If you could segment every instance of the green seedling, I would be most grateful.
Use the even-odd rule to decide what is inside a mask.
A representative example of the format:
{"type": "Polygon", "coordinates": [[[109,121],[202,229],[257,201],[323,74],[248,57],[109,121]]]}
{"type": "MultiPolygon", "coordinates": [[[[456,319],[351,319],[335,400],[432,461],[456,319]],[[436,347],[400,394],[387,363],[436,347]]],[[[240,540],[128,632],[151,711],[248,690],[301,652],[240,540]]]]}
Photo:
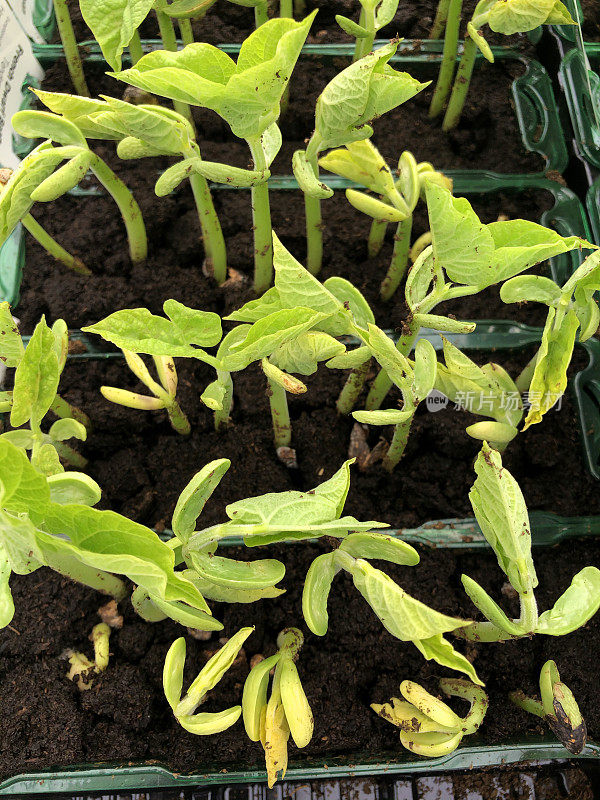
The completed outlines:
{"type": "Polygon", "coordinates": [[[300,23],[287,18],[269,20],[247,38],[241,46],[237,62],[217,48],[207,44],[192,44],[177,52],[157,51],[144,56],[133,68],[114,74],[116,78],[134,86],[170,99],[212,109],[226,121],[235,135],[246,140],[251,152],[255,172],[260,175],[251,184],[254,231],[255,290],[260,294],[270,286],[272,279],[272,232],[268,186],[269,168],[281,146],[281,133],[277,125],[282,97],[298,58],[316,11],[300,23]]]}
{"type": "MultiPolygon", "coordinates": [[[[409,315],[396,345],[403,355],[408,356],[423,326],[440,332],[465,333],[474,330],[474,324],[456,321],[450,317],[444,317],[431,313],[440,302],[475,294],[492,285],[501,283],[553,256],[576,249],[596,247],[577,236],[562,237],[553,231],[533,222],[515,219],[482,224],[466,198],[454,198],[449,191],[431,181],[426,181],[426,195],[432,243],[419,254],[407,277],[405,292],[409,315]]],[[[383,369],[374,381],[366,401],[367,410],[378,409],[393,384],[383,369]]]]}
{"type": "Polygon", "coordinates": [[[82,63],[70,16],[67,0],[53,0],[53,5],[55,17],[67,65],[72,82],[76,92],[83,96],[89,96],[89,91],[86,82],[82,63]]]}
{"type": "Polygon", "coordinates": [[[97,334],[123,350],[128,364],[132,370],[153,393],[156,397],[147,397],[104,386],[103,393],[107,399],[135,408],[150,409],[166,408],[172,425],[180,433],[189,433],[189,423],[176,401],[177,380],[173,362],[174,357],[194,358],[210,365],[218,371],[221,364],[218,358],[206,352],[203,348],[216,346],[221,341],[222,331],[220,317],[214,313],[191,309],[171,298],[162,304],[167,318],[155,315],[145,308],[127,309],[115,312],[96,324],[82,328],[85,332],[97,334]],[[153,380],[138,353],[146,354],[153,357],[160,380],[160,385],[153,380]]]}
{"type": "Polygon", "coordinates": [[[19,222],[53,258],[78,274],[89,275],[92,273],[80,259],[70,253],[51,237],[29,212],[33,204],[29,197],[28,176],[29,163],[37,157],[32,153],[22,163],[20,168],[16,171],[4,168],[0,170],[0,222],[2,226],[0,235],[2,243],[8,238],[19,222]],[[4,193],[6,197],[3,203],[4,193]]]}
{"type": "Polygon", "coordinates": [[[153,411],[163,409],[167,411],[170,423],[175,431],[183,435],[189,435],[191,429],[189,421],[176,400],[177,380],[177,373],[173,359],[167,356],[154,356],[153,359],[159,380],[159,383],[154,380],[142,358],[138,354],[124,349],[123,354],[127,364],[136,377],[151,391],[153,396],[144,395],[123,389],[103,385],[100,390],[103,396],[111,402],[130,408],[153,411]]]}
{"type": "Polygon", "coordinates": [[[5,366],[15,368],[13,389],[3,393],[5,411],[10,411],[11,430],[1,434],[0,438],[31,452],[31,461],[35,468],[47,476],[56,475],[65,471],[58,457],[77,469],[85,467],[87,460],[65,442],[71,438],[86,440],[90,422],[86,415],[59,396],[57,392],[60,378],[66,362],[68,347],[68,333],[65,322],[59,319],[50,329],[43,318],[37,325],[26,349],[11,314],[8,303],[1,303],[0,308],[0,333],[1,339],[0,358],[5,366]],[[49,410],[61,417],[51,425],[47,433],[43,432],[41,425],[49,410]]]}
{"type": "Polygon", "coordinates": [[[34,202],[51,202],[69,191],[79,184],[89,169],[114,199],[124,221],[128,236],[130,256],[134,264],[143,262],[147,255],[147,238],[141,210],[125,185],[99,156],[89,149],[85,136],[77,126],[66,118],[42,111],[19,111],[11,118],[14,130],[28,138],[47,138],[22,163],[16,172],[20,175],[14,182],[14,191],[9,190],[14,181],[10,181],[0,198],[0,212],[3,223],[0,241],[4,240],[19,219],[30,210],[34,202]],[[52,141],[56,142],[61,146],[53,147],[52,141]],[[56,169],[63,160],[67,162],[56,169]]]}
{"type": "Polygon", "coordinates": [[[466,592],[487,621],[475,623],[455,633],[473,641],[496,642],[539,634],[562,636],[576,630],[586,623],[600,608],[600,570],[592,566],[585,567],[575,575],[569,587],[558,599],[550,610],[539,613],[534,591],[538,583],[531,551],[531,536],[529,518],[523,495],[515,479],[502,464],[501,456],[485,442],[475,464],[477,478],[469,495],[475,516],[486,539],[496,554],[499,565],[518,596],[521,610],[519,619],[512,620],[477,582],[465,574],[461,578],[466,592]]]}
{"type": "Polygon", "coordinates": [[[70,668],[66,676],[70,681],[76,681],[79,691],[84,691],[92,688],[94,675],[104,671],[107,667],[109,662],[109,639],[111,631],[109,626],[104,623],[98,623],[92,630],[90,637],[94,647],[94,660],[90,661],[82,652],[67,650],[65,654],[69,659],[70,668]]]}
{"type": "Polygon", "coordinates": [[[383,459],[383,467],[391,472],[399,462],[405,450],[413,419],[419,405],[431,392],[436,382],[437,360],[435,349],[429,341],[424,339],[418,341],[415,348],[413,364],[398,351],[389,337],[380,329],[370,324],[366,342],[371,352],[401,392],[402,396],[402,409],[396,409],[355,411],[352,416],[360,423],[379,425],[394,425],[394,434],[390,445],[383,459]]]}
{"type": "Polygon", "coordinates": [[[293,171],[305,198],[307,246],[307,269],[316,276],[321,269],[323,256],[323,225],[321,211],[321,200],[331,197],[334,192],[319,179],[319,154],[326,150],[339,147],[370,138],[374,132],[370,124],[375,119],[409,100],[428,85],[419,82],[406,73],[397,72],[388,63],[397,50],[397,42],[392,42],[363,57],[345,69],[332,79],[318,98],[315,113],[315,127],[306,149],[295,151],[293,158],[293,171]]]}
{"type": "Polygon", "coordinates": [[[227,259],[224,238],[211,196],[208,180],[215,180],[237,186],[249,186],[252,181],[262,178],[251,171],[232,168],[216,163],[202,160],[193,127],[183,114],[155,105],[136,105],[106,96],[101,100],[90,100],[59,93],[39,91],[35,92],[44,104],[54,112],[75,125],[87,138],[117,141],[117,153],[122,160],[164,155],[181,159],[165,171],[157,180],[155,191],[159,197],[171,193],[186,177],[190,181],[202,234],[205,253],[204,272],[214,277],[220,285],[227,278],[227,259]]]}
{"type": "Polygon", "coordinates": [[[199,628],[209,619],[216,628],[222,627],[212,616],[200,591],[184,576],[174,570],[175,558],[173,550],[158,538],[154,531],[111,511],[101,511],[92,507],[100,500],[101,492],[94,480],[80,473],[70,472],[47,477],[34,468],[23,451],[5,439],[0,438],[0,627],[8,626],[14,613],[14,605],[9,585],[11,573],[27,575],[44,566],[103,593],[108,594],[119,602],[129,595],[128,584],[117,576],[122,575],[158,600],[166,610],[165,615],[177,620],[183,616],[181,609],[185,610],[185,625],[199,628]]]}
{"type": "Polygon", "coordinates": [[[533,3],[528,0],[481,0],[476,6],[468,26],[462,54],[455,76],[462,0],[440,0],[432,33],[433,38],[439,38],[445,28],[443,58],[429,114],[433,119],[442,113],[447,102],[447,107],[442,130],[449,131],[459,123],[469,89],[472,74],[478,49],[489,62],[494,63],[493,52],[482,33],[482,28],[487,24],[493,32],[509,35],[531,31],[541,25],[565,25],[576,24],[565,5],[559,0],[543,0],[533,3]]]}
{"type": "Polygon", "coordinates": [[[428,162],[418,163],[410,152],[405,151],[399,159],[396,178],[374,145],[368,139],[348,144],[345,148],[333,150],[319,160],[319,166],[363,186],[382,198],[378,199],[354,189],[346,189],[346,197],[354,207],[373,218],[368,244],[369,258],[375,257],[381,249],[388,223],[397,223],[392,258],[388,271],[380,287],[380,294],[383,300],[390,300],[407,272],[414,210],[420,198],[424,199],[424,181],[433,180],[451,190],[453,182],[434,169],[428,162]]]}
{"type": "Polygon", "coordinates": [[[338,14],[335,18],[339,26],[349,35],[356,39],[354,61],[358,60],[372,51],[374,42],[379,30],[392,22],[399,4],[399,0],[359,0],[361,7],[360,17],[358,24],[347,17],[338,14]]]}
{"type": "Polygon", "coordinates": [[[519,389],[519,379],[515,382],[499,364],[489,363],[481,367],[476,364],[444,337],[442,337],[445,364],[438,364],[435,384],[435,388],[460,407],[478,415],[489,417],[489,421],[475,423],[467,427],[466,431],[473,438],[490,442],[493,449],[502,452],[518,433],[517,427],[522,420],[524,412],[522,399],[519,389]]]}
{"type": "Polygon", "coordinates": [[[548,660],[542,668],[539,682],[540,686],[541,700],[527,696],[521,689],[509,693],[510,700],[517,706],[527,712],[544,719],[554,734],[570,753],[577,755],[581,753],[586,746],[587,738],[587,732],[586,725],[577,703],[570,689],[562,682],[555,661],[548,660]]]}
{"type": "Polygon", "coordinates": [[[432,758],[448,755],[455,751],[465,736],[474,734],[480,727],[486,714],[489,702],[487,694],[481,687],[463,679],[450,679],[446,678],[439,681],[440,690],[448,697],[458,697],[470,702],[470,709],[464,717],[460,717],[445,703],[414,682],[406,680],[401,683],[400,690],[404,700],[393,697],[390,703],[380,704],[371,704],[371,708],[381,717],[400,728],[400,742],[407,749],[419,755],[432,758]]]}
{"type": "Polygon", "coordinates": [[[600,323],[600,310],[594,295],[600,288],[600,251],[590,254],[561,288],[548,277],[523,275],[512,278],[501,287],[500,295],[503,302],[542,302],[548,306],[548,314],[539,350],[524,371],[519,381],[529,389],[528,396],[530,407],[525,421],[524,430],[541,421],[545,413],[560,399],[567,385],[567,371],[571,361],[577,335],[580,342],[586,341],[596,332],[600,323]]]}
{"type": "Polygon", "coordinates": [[[243,720],[247,734],[252,741],[261,742],[265,756],[269,788],[273,787],[278,777],[285,778],[288,761],[287,747],[290,734],[298,748],[304,748],[310,743],[314,728],[313,715],[302,685],[296,665],[304,639],[300,630],[294,627],[283,629],[277,639],[278,653],[254,665],[244,684],[242,703],[243,720]],[[274,669],[270,695],[268,691],[269,677],[274,669]]]}
{"type": "Polygon", "coordinates": [[[481,684],[471,663],[444,638],[444,634],[465,625],[464,621],[442,614],[410,596],[385,573],[371,565],[367,559],[385,560],[399,565],[416,566],[420,559],[416,550],[400,539],[375,532],[352,532],[344,538],[337,549],[316,557],[309,569],[304,586],[302,604],[305,622],[314,634],[324,637],[328,628],[327,602],[333,579],[342,569],[350,574],[356,587],[390,634],[402,641],[412,642],[426,659],[432,659],[444,666],[467,674],[474,681],[481,684]]]}
{"type": "Polygon", "coordinates": [[[183,637],[173,642],[166,656],[163,671],[163,687],[165,696],[178,723],[189,733],[203,736],[219,733],[231,727],[239,718],[242,712],[241,706],[235,706],[221,712],[211,713],[205,712],[195,713],[197,708],[203,703],[209,693],[219,682],[235,661],[245,641],[253,631],[254,627],[247,627],[239,630],[206,664],[198,674],[183,697],[182,691],[186,653],[186,643],[183,637]]]}

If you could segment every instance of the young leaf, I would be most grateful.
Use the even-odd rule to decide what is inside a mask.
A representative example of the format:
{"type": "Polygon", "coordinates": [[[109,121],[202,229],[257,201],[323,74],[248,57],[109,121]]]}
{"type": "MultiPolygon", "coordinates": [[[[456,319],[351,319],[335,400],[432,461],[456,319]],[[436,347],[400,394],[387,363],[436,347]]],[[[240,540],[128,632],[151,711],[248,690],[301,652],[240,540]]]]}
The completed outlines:
{"type": "Polygon", "coordinates": [[[328,624],[327,602],[333,580],[340,569],[335,560],[335,553],[326,553],[316,557],[308,570],[305,580],[302,598],[302,609],[304,618],[308,627],[315,635],[324,636],[327,632],[328,624]]]}
{"type": "Polygon", "coordinates": [[[17,325],[12,316],[10,305],[5,301],[0,304],[0,335],[2,344],[0,358],[5,367],[12,368],[16,367],[19,363],[25,351],[25,349],[17,325]]]}
{"type": "Polygon", "coordinates": [[[80,6],[83,19],[91,30],[103,53],[104,57],[113,70],[120,71],[122,53],[129,44],[135,33],[154,5],[154,0],[80,0],[80,6]]]}
{"type": "Polygon", "coordinates": [[[49,409],[56,395],[59,379],[59,366],[55,348],[54,337],[43,316],[35,330],[15,372],[11,418],[11,425],[18,427],[31,420],[33,426],[37,427],[49,409]]]}
{"type": "Polygon", "coordinates": [[[362,533],[351,533],[342,541],[340,548],[355,558],[370,559],[380,559],[401,565],[416,566],[420,560],[419,554],[412,546],[398,538],[374,532],[364,532],[362,533]]]}
{"type": "Polygon", "coordinates": [[[267,703],[267,694],[270,672],[277,664],[281,657],[280,652],[256,664],[251,670],[245,682],[243,690],[242,705],[243,720],[247,735],[253,741],[259,741],[261,737],[261,713],[267,703]]]}
{"type": "Polygon", "coordinates": [[[172,519],[172,528],[175,535],[185,544],[194,531],[199,517],[206,503],[231,465],[230,459],[219,459],[209,463],[198,472],[189,482],[181,493],[176,504],[172,519]]]}
{"type": "Polygon", "coordinates": [[[9,625],[14,615],[15,609],[9,584],[9,580],[11,575],[11,565],[5,548],[0,543],[0,630],[9,625]]]}
{"type": "Polygon", "coordinates": [[[466,657],[454,649],[451,643],[446,640],[442,634],[438,634],[428,639],[420,640],[414,640],[413,643],[425,658],[429,660],[434,660],[440,665],[456,671],[462,672],[467,675],[473,682],[481,686],[484,685],[477,675],[476,670],[466,657]]]}
{"type": "Polygon", "coordinates": [[[285,566],[280,562],[274,559],[266,559],[250,562],[224,558],[208,553],[190,553],[191,558],[194,569],[203,578],[214,584],[236,589],[262,589],[274,586],[285,577],[285,566]]]}
{"type": "Polygon", "coordinates": [[[319,199],[326,199],[333,196],[333,191],[317,178],[311,165],[307,160],[305,150],[296,150],[293,156],[292,164],[294,175],[303,193],[309,197],[319,199]]]}
{"type": "Polygon", "coordinates": [[[586,624],[589,619],[600,609],[600,570],[592,566],[587,566],[574,576],[570,585],[565,592],[561,595],[552,608],[542,613],[539,618],[537,632],[553,636],[559,636],[566,635],[586,624]]]}
{"type": "Polygon", "coordinates": [[[272,352],[269,360],[277,367],[287,372],[298,373],[304,375],[311,375],[316,372],[319,362],[328,360],[345,353],[345,346],[328,334],[315,331],[309,331],[300,335],[291,341],[285,342],[272,352]]]}
{"type": "Polygon", "coordinates": [[[48,477],[47,481],[50,492],[51,501],[62,505],[73,504],[92,506],[96,505],[101,499],[101,490],[98,484],[91,478],[83,473],[70,471],[48,477]]]}

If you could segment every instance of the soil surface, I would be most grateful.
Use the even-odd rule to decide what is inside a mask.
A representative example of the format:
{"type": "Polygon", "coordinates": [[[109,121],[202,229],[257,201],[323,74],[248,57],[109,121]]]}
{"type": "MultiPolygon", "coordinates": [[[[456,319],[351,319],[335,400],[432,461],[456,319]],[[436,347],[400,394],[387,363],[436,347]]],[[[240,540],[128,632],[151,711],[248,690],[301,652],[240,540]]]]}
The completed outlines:
{"type": "MultiPolygon", "coordinates": [[[[2,718],[0,776],[86,762],[159,760],[176,771],[204,772],[261,766],[261,747],[246,738],[241,722],[217,737],[197,737],[179,728],[164,698],[161,685],[162,665],[169,645],[185,631],[171,620],[151,625],[134,616],[128,601],[121,603],[124,627],[112,634],[110,666],[84,694],[65,678],[64,649],[73,647],[91,655],[88,633],[98,621],[97,610],[107,599],[44,569],[25,577],[13,576],[11,583],[17,611],[10,627],[0,632],[0,711],[2,718]]],[[[386,632],[345,574],[335,579],[329,602],[329,633],[322,639],[308,633],[301,619],[301,594],[304,577],[312,560],[327,547],[324,543],[271,547],[268,555],[286,562],[285,593],[279,599],[248,605],[215,606],[214,615],[224,623],[224,630],[205,643],[186,636],[188,653],[184,683],[186,687],[218,645],[218,635],[230,636],[242,626],[255,625],[241,656],[210,695],[202,711],[217,711],[239,703],[250,660],[256,653],[267,657],[275,651],[275,639],[282,627],[301,626],[306,638],[297,666],[316,719],[312,742],[301,752],[290,744],[290,762],[326,764],[343,755],[352,763],[368,757],[392,761],[408,757],[400,748],[397,730],[370,711],[369,705],[397,695],[400,681],[409,677],[435,692],[438,678],[448,671],[422,659],[413,646],[399,642],[386,632]]],[[[517,687],[536,692],[541,666],[549,657],[556,660],[562,678],[574,693],[586,719],[591,740],[600,736],[600,707],[597,701],[596,659],[600,646],[600,618],[599,614],[582,629],[559,640],[544,636],[501,644],[457,646],[471,658],[490,695],[490,708],[477,741],[491,744],[546,731],[542,722],[507,703],[506,692],[517,687]]],[[[413,569],[375,562],[414,596],[444,612],[469,618],[474,611],[459,582],[464,572],[479,582],[513,615],[518,611],[503,591],[504,578],[494,558],[484,553],[422,548],[420,565],[413,569]]],[[[600,543],[589,540],[534,551],[540,584],[535,593],[541,609],[549,608],[569,584],[575,572],[589,564],[600,564],[600,543]]],[[[467,711],[458,701],[457,713],[467,711]]]]}
{"type": "MultiPolygon", "coordinates": [[[[214,44],[242,42],[254,29],[254,12],[252,8],[248,8],[223,0],[218,0],[202,20],[191,21],[196,41],[214,44]]],[[[335,15],[340,14],[358,22],[360,7],[357,0],[306,0],[306,2],[295,3],[295,17],[298,21],[318,7],[319,11],[312,27],[308,42],[317,44],[348,43],[355,41],[336,24],[335,15]]],[[[416,40],[428,38],[438,4],[437,0],[400,0],[397,11],[391,23],[379,31],[378,38],[392,38],[396,36],[416,40]]],[[[83,20],[77,0],[69,0],[68,4],[77,41],[86,41],[94,38],[91,31],[83,20]]],[[[531,48],[529,41],[524,35],[503,36],[487,29],[484,35],[490,44],[516,47],[531,48]]],[[[141,25],[139,32],[143,39],[159,38],[158,26],[155,15],[151,12],[141,25]]],[[[463,37],[478,0],[466,0],[463,4],[461,31],[463,37]]],[[[279,3],[270,3],[270,16],[276,15],[279,3]]],[[[57,31],[53,41],[60,41],[57,31]]]]}
{"type": "Polygon", "coordinates": [[[583,20],[582,29],[584,41],[591,41],[596,42],[600,41],[600,7],[597,0],[580,0],[583,12],[583,20]]]}
{"type": "MultiPolygon", "coordinates": [[[[204,528],[223,520],[222,509],[228,502],[268,492],[299,488],[307,491],[328,478],[348,459],[353,420],[337,414],[334,404],[346,374],[321,367],[315,376],[306,378],[307,394],[288,398],[299,468],[289,470],[277,458],[272,442],[272,429],[264,376],[255,366],[234,375],[233,425],[224,432],[215,433],[212,414],[200,401],[200,394],[214,377],[208,368],[178,359],[179,382],[178,398],[192,425],[192,434],[185,440],[172,430],[163,412],[143,412],[108,403],[98,391],[103,384],[147,393],[120,359],[108,362],[69,362],[60,385],[61,394],[89,415],[94,427],[86,443],[77,445],[89,460],[88,470],[104,490],[103,505],[150,526],[168,527],[179,494],[196,471],[213,459],[227,457],[233,464],[201,517],[204,528]]],[[[430,414],[424,402],[418,409],[403,459],[391,476],[377,464],[362,472],[355,466],[346,511],[360,519],[384,521],[396,527],[413,527],[432,520],[472,516],[467,494],[474,480],[473,462],[481,446],[465,434],[465,427],[481,418],[450,404],[446,409],[430,414]]],[[[569,393],[563,397],[561,409],[548,412],[543,423],[534,426],[511,442],[503,461],[521,484],[529,510],[545,510],[568,516],[600,513],[600,496],[597,483],[584,469],[574,404],[569,393]],[[570,476],[563,492],[550,491],[558,475],[570,476]]],[[[470,354],[480,363],[495,359],[515,378],[532,354],[529,350],[514,356],[500,350],[494,354],[470,354]]],[[[392,430],[373,426],[367,432],[368,445],[373,448],[382,436],[390,441],[392,430]]],[[[571,368],[571,375],[585,365],[585,356],[579,352],[571,368]]],[[[396,407],[400,399],[392,393],[384,407],[396,407]]]]}
{"type": "MultiPolygon", "coordinates": [[[[154,313],[162,313],[163,302],[171,297],[194,308],[228,313],[254,297],[252,287],[253,261],[252,223],[249,192],[214,191],[215,204],[226,239],[231,279],[220,288],[202,273],[203,252],[197,214],[188,184],[166,198],[156,198],[152,187],[157,173],[126,161],[118,163],[120,177],[130,186],[142,209],[149,241],[148,261],[135,267],[130,263],[124,226],[116,206],[110,197],[63,197],[50,204],[38,204],[33,211],[39,222],[69,251],[80,256],[94,273],[90,277],[79,276],[55,261],[26,233],[27,257],[18,312],[24,332],[30,332],[44,312],[49,319],[64,318],[72,329],[93,323],[119,308],[146,306],[154,313]]],[[[379,257],[368,259],[367,242],[371,219],[350,206],[342,192],[338,192],[323,204],[325,258],[321,279],[336,275],[345,277],[365,294],[381,327],[398,327],[407,316],[402,287],[388,303],[380,300],[379,289],[391,261],[395,226],[389,225],[386,240],[379,257]]],[[[532,325],[543,325],[547,310],[537,303],[521,307],[502,303],[497,285],[473,297],[460,298],[446,304],[445,311],[465,319],[513,319],[532,325]]],[[[553,198],[547,191],[518,191],[469,196],[482,221],[493,222],[501,215],[539,221],[543,212],[552,206],[553,198]]],[[[285,246],[301,261],[305,258],[306,247],[303,198],[299,192],[284,190],[271,192],[272,225],[285,246]]],[[[420,203],[414,215],[413,240],[428,229],[425,205],[420,203]]],[[[537,272],[548,273],[548,264],[537,267],[537,272]]]]}

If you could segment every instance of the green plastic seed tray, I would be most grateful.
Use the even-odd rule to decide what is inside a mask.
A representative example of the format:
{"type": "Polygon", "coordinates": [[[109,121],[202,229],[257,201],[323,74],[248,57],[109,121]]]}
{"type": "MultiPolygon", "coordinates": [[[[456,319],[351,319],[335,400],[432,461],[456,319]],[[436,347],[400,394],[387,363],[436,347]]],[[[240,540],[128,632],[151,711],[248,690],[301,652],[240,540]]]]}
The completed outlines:
{"type": "Polygon", "coordinates": [[[592,235],[592,241],[597,244],[600,244],[600,175],[593,182],[589,188],[586,197],[586,207],[590,223],[592,235]]]}
{"type": "Polygon", "coordinates": [[[600,168],[600,44],[590,44],[585,46],[585,51],[571,49],[562,60],[559,70],[559,79],[564,92],[575,137],[576,148],[583,159],[596,168],[600,168]]]}
{"type": "MultiPolygon", "coordinates": [[[[491,172],[463,170],[446,172],[453,179],[456,194],[474,198],[478,195],[502,192],[522,192],[528,190],[548,191],[553,197],[553,206],[541,215],[539,222],[543,225],[553,228],[563,236],[576,235],[589,239],[590,234],[588,222],[582,205],[573,192],[556,182],[540,176],[507,176],[491,172]]],[[[26,268],[26,233],[19,227],[0,250],[0,299],[8,301],[14,308],[18,303],[23,272],[26,268]]],[[[582,254],[579,250],[571,253],[562,254],[550,260],[551,273],[554,280],[560,284],[564,283],[581,262],[582,254]]],[[[298,185],[294,178],[289,176],[274,176],[269,182],[271,190],[298,190],[298,185]]],[[[342,189],[353,184],[336,176],[327,176],[328,184],[335,189],[342,189]]],[[[213,185],[213,191],[237,191],[222,185],[213,185]]]]}

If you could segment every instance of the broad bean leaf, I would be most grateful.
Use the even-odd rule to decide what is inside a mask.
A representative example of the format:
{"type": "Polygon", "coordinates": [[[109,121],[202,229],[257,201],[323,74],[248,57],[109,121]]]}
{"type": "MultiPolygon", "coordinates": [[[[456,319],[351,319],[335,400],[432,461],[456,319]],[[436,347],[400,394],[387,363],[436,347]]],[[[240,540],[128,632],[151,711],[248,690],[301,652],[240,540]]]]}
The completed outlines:
{"type": "Polygon", "coordinates": [[[361,185],[378,194],[385,195],[394,191],[394,177],[386,162],[370,140],[366,140],[350,143],[344,148],[333,150],[320,158],[319,163],[321,167],[361,185]]]}
{"type": "Polygon", "coordinates": [[[341,568],[336,562],[334,553],[326,553],[319,556],[312,562],[305,579],[302,598],[302,609],[304,618],[308,627],[315,635],[324,636],[328,628],[328,621],[327,602],[333,580],[341,568]]]}
{"type": "Polygon", "coordinates": [[[475,515],[484,535],[496,554],[500,567],[507,576],[514,589],[521,594],[529,591],[537,585],[537,578],[531,553],[531,536],[529,518],[523,495],[516,481],[507,469],[503,466],[500,454],[484,442],[475,464],[477,478],[468,495],[475,515]]]}
{"type": "Polygon", "coordinates": [[[413,547],[399,538],[375,532],[351,533],[340,543],[340,548],[355,558],[384,560],[401,565],[416,566],[420,560],[419,554],[413,547]]]}
{"type": "Polygon", "coordinates": [[[98,115],[107,110],[107,102],[103,100],[35,89],[35,93],[39,98],[51,111],[64,117],[75,125],[86,139],[116,140],[120,138],[122,134],[100,124],[97,120],[98,115]]]}
{"type": "Polygon", "coordinates": [[[15,608],[9,584],[9,580],[12,572],[9,558],[4,546],[0,543],[0,630],[9,625],[14,615],[15,608]]]}
{"type": "Polygon", "coordinates": [[[560,300],[562,292],[559,286],[549,278],[543,276],[531,275],[521,275],[510,279],[503,284],[500,289],[500,296],[503,302],[510,303],[530,302],[534,301],[543,303],[549,306],[554,306],[560,300]]]}
{"type": "Polygon", "coordinates": [[[50,497],[51,501],[62,505],[69,504],[92,506],[96,505],[101,499],[101,489],[95,481],[84,473],[70,471],[47,477],[47,484],[50,491],[50,497]]]}
{"type": "Polygon", "coordinates": [[[51,140],[66,146],[70,145],[87,149],[87,143],[85,137],[77,126],[66,118],[49,112],[30,110],[22,110],[13,115],[11,122],[16,132],[25,137],[34,139],[39,138],[51,140]]]}
{"type": "Polygon", "coordinates": [[[143,56],[133,68],[112,75],[119,80],[171,99],[212,109],[227,121],[235,135],[245,139],[260,137],[279,117],[281,99],[316,13],[312,12],[301,24],[286,18],[269,20],[247,38],[241,46],[237,62],[214,46],[196,42],[177,52],[157,51],[143,56]]]}
{"type": "Polygon", "coordinates": [[[205,579],[194,570],[184,570],[185,576],[194,583],[205,598],[218,602],[246,604],[256,602],[262,599],[272,599],[280,596],[285,593],[285,589],[280,589],[276,587],[268,587],[261,589],[238,589],[214,583],[205,579]]]}
{"type": "Polygon", "coordinates": [[[478,583],[466,575],[462,575],[461,580],[466,593],[474,604],[492,625],[505,634],[503,637],[499,636],[498,639],[514,637],[519,637],[534,632],[528,630],[523,626],[509,618],[501,608],[478,583]]]}
{"type": "Polygon", "coordinates": [[[352,573],[354,584],[369,604],[384,626],[391,634],[402,641],[410,641],[427,639],[465,625],[465,620],[449,617],[427,606],[409,595],[388,576],[362,559],[358,559],[355,563],[352,573]]]}
{"type": "Polygon", "coordinates": [[[91,30],[102,51],[105,58],[113,70],[120,70],[123,51],[129,44],[135,33],[154,5],[154,0],[80,0],[80,6],[83,19],[91,30]]]}
{"type": "Polygon", "coordinates": [[[341,516],[346,501],[350,486],[351,479],[350,466],[355,463],[355,459],[347,459],[340,469],[336,471],[332,477],[315,487],[312,491],[316,496],[321,497],[334,504],[336,516],[341,516]]]}
{"type": "Polygon", "coordinates": [[[576,24],[566,7],[563,3],[556,0],[498,0],[492,6],[487,15],[487,22],[493,31],[507,35],[528,32],[543,24],[576,24]]]}
{"type": "Polygon", "coordinates": [[[242,590],[263,589],[274,586],[285,577],[285,567],[281,562],[274,559],[265,559],[254,561],[242,561],[218,556],[208,553],[190,553],[194,570],[204,579],[218,586],[242,590]]]}
{"type": "Polygon", "coordinates": [[[30,421],[34,427],[38,426],[50,407],[56,395],[60,376],[58,359],[55,349],[55,338],[50,328],[46,325],[44,316],[35,329],[15,372],[11,416],[11,425],[18,427],[30,421]]]}
{"type": "Polygon", "coordinates": [[[310,331],[301,334],[291,341],[285,342],[272,352],[270,359],[273,364],[283,370],[304,375],[311,375],[316,372],[319,362],[339,356],[345,353],[345,347],[342,343],[325,333],[314,331],[310,331]]]}
{"type": "Polygon", "coordinates": [[[215,360],[198,346],[208,347],[216,345],[222,337],[220,317],[215,313],[190,309],[174,300],[167,300],[163,306],[167,319],[154,315],[145,308],[129,309],[115,312],[96,324],[82,328],[85,332],[98,334],[122,349],[153,355],[194,357],[212,364],[215,360]]]}
{"type": "Polygon", "coordinates": [[[307,196],[318,199],[326,199],[333,196],[333,191],[315,175],[312,165],[308,162],[305,150],[298,150],[294,152],[292,163],[293,171],[300,188],[307,196]]]}
{"type": "Polygon", "coordinates": [[[560,636],[568,634],[585,624],[600,608],[600,569],[589,565],[575,575],[569,587],[559,598],[551,609],[542,613],[539,618],[536,632],[554,636],[560,636]]]}

